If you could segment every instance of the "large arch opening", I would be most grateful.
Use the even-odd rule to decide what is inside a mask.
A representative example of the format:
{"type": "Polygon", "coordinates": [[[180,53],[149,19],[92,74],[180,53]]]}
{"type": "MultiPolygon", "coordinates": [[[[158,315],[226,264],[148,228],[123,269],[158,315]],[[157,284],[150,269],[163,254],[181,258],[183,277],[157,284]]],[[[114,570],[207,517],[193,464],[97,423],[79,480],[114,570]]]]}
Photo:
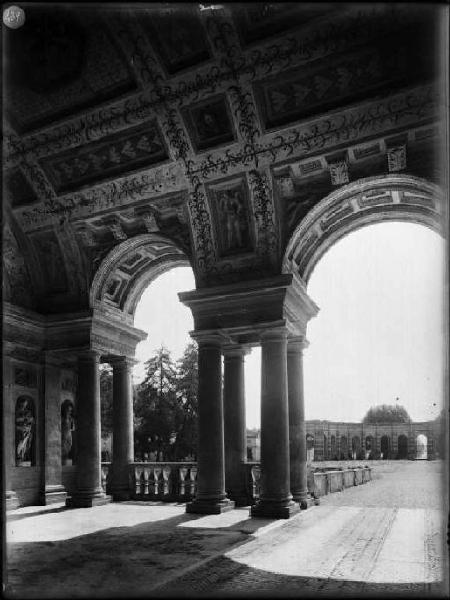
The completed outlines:
{"type": "Polygon", "coordinates": [[[416,460],[427,460],[428,456],[427,448],[428,444],[428,440],[426,435],[422,434],[419,434],[416,439],[416,460]]]}
{"type": "MultiPolygon", "coordinates": [[[[182,360],[190,342],[189,331],[193,329],[192,313],[178,300],[178,292],[195,288],[195,278],[189,259],[172,241],[158,234],[142,234],[129,239],[115,247],[102,262],[93,279],[90,296],[90,304],[94,311],[108,318],[112,324],[121,324],[122,328],[146,333],[148,337],[137,344],[134,358],[136,364],[132,367],[132,377],[134,420],[134,459],[144,461],[160,461],[180,458],[174,454],[176,433],[180,418],[174,419],[167,412],[166,399],[174,412],[182,401],[179,391],[179,372],[183,367],[182,360]],[[145,432],[146,424],[153,430],[145,432]],[[152,389],[159,391],[152,397],[152,389]]],[[[111,361],[106,353],[100,372],[102,460],[106,462],[113,460],[113,384],[114,376],[111,361]]],[[[190,401],[183,396],[183,401],[190,401]]]]}
{"type": "MultiPolygon", "coordinates": [[[[308,324],[309,347],[304,354],[305,394],[305,419],[360,422],[369,408],[381,404],[405,404],[414,421],[436,419],[443,404],[444,368],[444,290],[445,256],[443,214],[441,194],[437,187],[419,178],[401,175],[384,177],[360,180],[339,189],[325,198],[309,212],[296,229],[287,246],[284,261],[284,272],[292,272],[303,281],[310,296],[320,307],[319,315],[308,324]],[[409,353],[413,351],[420,338],[421,351],[409,362],[409,353]],[[412,387],[411,378],[421,380],[420,392],[412,387]],[[328,313],[331,304],[339,295],[334,313],[328,313]]],[[[377,449],[365,446],[365,456],[377,449]]],[[[349,454],[342,450],[342,442],[340,456],[349,454]]]]}
{"type": "Polygon", "coordinates": [[[408,456],[408,439],[406,435],[402,434],[398,436],[398,458],[401,459],[406,459],[408,456]]]}
{"type": "Polygon", "coordinates": [[[189,266],[174,266],[153,280],[142,293],[134,313],[134,326],[147,332],[148,338],[139,343],[136,349],[136,365],[133,372],[135,391],[135,416],[137,421],[135,429],[135,460],[155,462],[168,461],[196,461],[197,440],[196,436],[197,424],[197,346],[188,333],[194,329],[191,311],[178,300],[178,293],[195,287],[194,273],[189,266]]]}

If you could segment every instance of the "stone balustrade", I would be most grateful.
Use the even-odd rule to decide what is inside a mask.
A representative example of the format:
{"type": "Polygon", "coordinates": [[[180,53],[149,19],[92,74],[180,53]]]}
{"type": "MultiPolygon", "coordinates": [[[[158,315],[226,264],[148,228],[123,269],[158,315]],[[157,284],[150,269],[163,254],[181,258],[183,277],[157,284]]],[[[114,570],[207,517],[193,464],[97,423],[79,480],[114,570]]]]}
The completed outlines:
{"type": "Polygon", "coordinates": [[[197,487],[197,467],[196,463],[167,462],[147,462],[145,463],[132,463],[129,468],[131,494],[131,498],[145,500],[184,501],[189,501],[195,496],[197,487]]]}
{"type": "MultiPolygon", "coordinates": [[[[197,475],[197,464],[193,462],[136,462],[129,465],[129,478],[131,497],[137,500],[189,501],[196,495],[197,475]]],[[[372,468],[367,466],[343,469],[337,468],[331,468],[323,471],[319,470],[308,470],[308,491],[316,498],[335,492],[342,491],[346,488],[366,483],[372,480],[372,468]]],[[[249,462],[245,464],[246,489],[249,505],[258,500],[260,495],[260,487],[261,469],[259,463],[249,462]]],[[[101,479],[103,491],[108,492],[111,463],[101,463],[101,479]]]]}
{"type": "Polygon", "coordinates": [[[106,494],[107,488],[109,492],[109,480],[111,472],[111,463],[109,462],[102,462],[101,465],[101,485],[104,492],[105,492],[106,494]]]}
{"type": "Polygon", "coordinates": [[[260,487],[261,469],[259,463],[251,462],[245,463],[246,483],[246,488],[249,505],[254,501],[258,500],[260,496],[260,487]]]}

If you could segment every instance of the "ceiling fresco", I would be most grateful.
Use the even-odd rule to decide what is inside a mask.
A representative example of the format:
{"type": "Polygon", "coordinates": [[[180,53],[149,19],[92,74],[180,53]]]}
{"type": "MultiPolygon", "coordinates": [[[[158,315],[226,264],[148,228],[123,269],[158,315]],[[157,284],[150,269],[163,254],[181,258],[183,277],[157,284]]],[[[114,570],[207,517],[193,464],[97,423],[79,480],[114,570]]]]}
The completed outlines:
{"type": "MultiPolygon", "coordinates": [[[[319,3],[163,4],[105,7],[28,5],[24,27],[5,31],[4,136],[4,197],[10,217],[28,243],[22,245],[23,264],[38,264],[42,286],[34,290],[40,310],[60,311],[87,306],[88,287],[111,250],[142,235],[157,235],[178,248],[194,269],[197,286],[204,287],[279,274],[283,253],[293,231],[324,196],[363,177],[410,174],[437,182],[442,173],[435,159],[442,141],[442,87],[438,86],[439,13],[416,5],[352,3],[339,6],[319,3]]],[[[122,270],[142,267],[125,261],[105,297],[124,299],[119,280],[133,281],[133,275],[122,270]]],[[[346,216],[339,212],[323,216],[323,227],[331,227],[346,216]]]]}

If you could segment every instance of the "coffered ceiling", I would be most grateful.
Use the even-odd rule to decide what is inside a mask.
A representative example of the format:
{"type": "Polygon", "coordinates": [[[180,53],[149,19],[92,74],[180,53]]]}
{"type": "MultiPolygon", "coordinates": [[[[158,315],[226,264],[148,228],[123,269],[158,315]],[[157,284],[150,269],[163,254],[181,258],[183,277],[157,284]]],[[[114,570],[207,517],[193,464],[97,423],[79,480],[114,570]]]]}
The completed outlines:
{"type": "Polygon", "coordinates": [[[5,31],[4,139],[5,287],[9,299],[47,313],[87,307],[89,287],[100,263],[114,247],[135,236],[153,233],[172,242],[193,266],[198,287],[277,274],[288,239],[307,212],[333,189],[356,179],[389,173],[410,173],[439,183],[439,148],[442,99],[439,90],[440,11],[421,5],[293,3],[208,5],[190,4],[28,5],[23,27],[5,31]]]}

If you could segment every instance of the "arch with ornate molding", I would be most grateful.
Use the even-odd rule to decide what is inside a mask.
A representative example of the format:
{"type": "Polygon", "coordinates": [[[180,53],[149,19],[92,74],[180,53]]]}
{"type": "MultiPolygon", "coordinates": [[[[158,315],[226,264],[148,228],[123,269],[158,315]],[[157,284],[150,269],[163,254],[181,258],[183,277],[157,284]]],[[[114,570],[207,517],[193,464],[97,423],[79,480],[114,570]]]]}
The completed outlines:
{"type": "Polygon", "coordinates": [[[391,175],[361,179],[341,187],[324,198],[310,210],[297,226],[287,245],[283,261],[283,273],[295,272],[307,284],[313,270],[318,261],[331,246],[346,235],[367,225],[389,221],[397,221],[410,222],[424,225],[444,236],[446,232],[444,226],[444,212],[443,193],[436,185],[415,176],[389,174],[391,175]]]}
{"type": "Polygon", "coordinates": [[[89,299],[91,308],[105,308],[122,313],[128,322],[132,322],[137,304],[143,292],[153,280],[166,271],[176,266],[192,266],[186,254],[171,240],[161,235],[150,233],[136,236],[125,241],[114,248],[103,260],[95,274],[91,286],[89,299]]]}

